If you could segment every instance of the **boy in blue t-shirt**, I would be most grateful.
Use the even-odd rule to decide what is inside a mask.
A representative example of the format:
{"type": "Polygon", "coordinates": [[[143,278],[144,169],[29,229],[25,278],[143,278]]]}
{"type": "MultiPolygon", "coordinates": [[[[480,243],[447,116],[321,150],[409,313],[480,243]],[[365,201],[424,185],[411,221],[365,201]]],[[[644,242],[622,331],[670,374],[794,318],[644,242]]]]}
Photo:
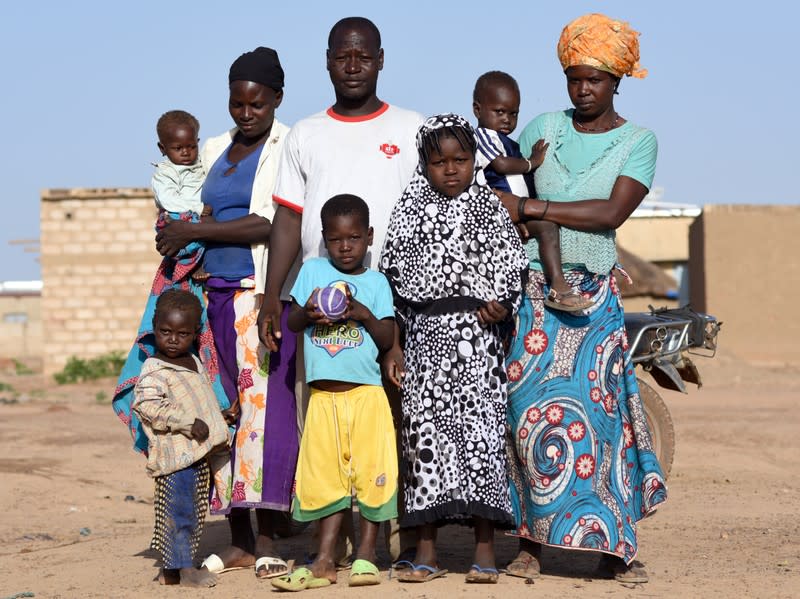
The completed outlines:
{"type": "Polygon", "coordinates": [[[377,533],[380,522],[397,517],[397,489],[398,467],[394,427],[390,407],[382,385],[378,355],[392,346],[394,339],[394,316],[392,292],[385,276],[364,266],[363,261],[373,236],[368,207],[360,197],[343,193],[328,200],[321,209],[322,235],[329,256],[311,259],[305,262],[291,291],[293,304],[288,320],[289,329],[296,332],[304,331],[304,365],[311,394],[298,459],[293,517],[300,521],[320,520],[318,555],[310,566],[274,580],[272,585],[287,590],[325,586],[336,581],[334,554],[335,543],[344,517],[349,513],[354,487],[360,511],[360,543],[349,579],[350,586],[379,584],[381,575],[374,564],[377,533]],[[335,286],[346,291],[347,307],[342,317],[333,323],[316,305],[316,291],[325,286],[335,286]]]}
{"type": "MultiPolygon", "coordinates": [[[[500,71],[490,71],[477,78],[473,93],[473,112],[478,121],[476,132],[478,147],[476,158],[477,165],[482,168],[488,185],[493,189],[512,193],[520,197],[535,197],[533,173],[543,162],[549,145],[544,139],[539,139],[530,150],[529,158],[524,157],[518,143],[507,137],[516,129],[520,103],[520,92],[516,80],[507,73],[500,71]]],[[[545,305],[554,309],[570,312],[577,312],[589,308],[594,302],[583,297],[566,282],[562,271],[559,226],[547,221],[540,221],[535,236],[539,244],[540,259],[550,290],[544,301],[545,305]]]]}

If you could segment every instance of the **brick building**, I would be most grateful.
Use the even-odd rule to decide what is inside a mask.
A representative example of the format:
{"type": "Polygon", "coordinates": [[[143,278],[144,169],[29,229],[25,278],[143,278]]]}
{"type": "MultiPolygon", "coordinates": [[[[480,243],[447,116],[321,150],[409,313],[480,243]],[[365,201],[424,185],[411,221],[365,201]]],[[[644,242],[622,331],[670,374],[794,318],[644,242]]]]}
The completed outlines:
{"type": "Polygon", "coordinates": [[[40,281],[7,281],[0,284],[0,338],[2,342],[0,346],[0,359],[12,359],[39,364],[41,360],[42,346],[41,293],[42,286],[40,281]]]}
{"type": "Polygon", "coordinates": [[[114,188],[110,189],[50,189],[42,192],[40,222],[40,256],[43,286],[42,294],[43,368],[48,375],[61,370],[70,356],[90,358],[115,350],[128,351],[138,327],[145,301],[160,258],[155,249],[153,227],[157,214],[151,190],[143,188],[114,188]]]}

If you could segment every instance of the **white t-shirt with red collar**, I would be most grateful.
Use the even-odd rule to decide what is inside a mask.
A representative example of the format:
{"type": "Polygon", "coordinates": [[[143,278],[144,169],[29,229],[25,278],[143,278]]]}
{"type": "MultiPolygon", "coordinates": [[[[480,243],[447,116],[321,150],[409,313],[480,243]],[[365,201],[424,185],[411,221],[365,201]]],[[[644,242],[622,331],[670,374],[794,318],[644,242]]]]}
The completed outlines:
{"type": "Polygon", "coordinates": [[[374,113],[359,117],[345,117],[335,114],[330,108],[297,122],[286,137],[280,161],[273,199],[278,203],[302,214],[302,261],[326,254],[321,233],[320,210],[326,201],[337,194],[348,193],[364,198],[370,210],[370,223],[374,230],[373,244],[365,259],[365,265],[373,269],[377,268],[392,208],[402,194],[417,164],[416,133],[424,118],[418,113],[385,104],[374,113]]]}

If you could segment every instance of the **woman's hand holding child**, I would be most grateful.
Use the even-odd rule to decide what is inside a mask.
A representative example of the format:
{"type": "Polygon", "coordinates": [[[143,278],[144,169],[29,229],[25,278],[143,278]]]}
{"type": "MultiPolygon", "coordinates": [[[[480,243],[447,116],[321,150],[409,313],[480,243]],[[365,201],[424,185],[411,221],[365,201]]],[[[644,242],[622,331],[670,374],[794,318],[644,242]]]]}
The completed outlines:
{"type": "Polygon", "coordinates": [[[168,223],[156,234],[156,248],[160,255],[174,257],[180,252],[180,250],[196,239],[192,230],[195,225],[191,223],[166,217],[164,222],[168,223]]]}

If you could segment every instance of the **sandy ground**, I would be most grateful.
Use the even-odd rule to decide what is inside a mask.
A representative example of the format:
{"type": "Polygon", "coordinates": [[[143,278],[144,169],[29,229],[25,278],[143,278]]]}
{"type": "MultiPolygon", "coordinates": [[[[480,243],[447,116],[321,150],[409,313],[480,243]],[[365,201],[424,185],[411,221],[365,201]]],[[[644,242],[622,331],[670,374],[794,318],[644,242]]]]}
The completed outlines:
{"type": "MultiPolygon", "coordinates": [[[[546,550],[543,559],[544,575],[533,583],[503,575],[496,586],[465,585],[463,578],[471,562],[471,531],[453,526],[440,531],[442,564],[451,571],[447,577],[416,586],[386,580],[380,587],[350,589],[344,584],[311,593],[320,596],[373,597],[376,593],[405,597],[508,597],[511,592],[546,596],[613,597],[800,597],[800,367],[754,367],[722,354],[711,360],[697,360],[707,385],[686,395],[663,392],[676,424],[677,447],[667,504],[640,525],[640,557],[650,572],[649,584],[623,585],[598,575],[595,554],[546,550]]],[[[215,589],[160,588],[153,580],[158,570],[155,555],[147,549],[152,525],[152,482],[145,476],[143,459],[130,450],[130,438],[107,404],[113,381],[61,387],[48,386],[39,375],[0,374],[0,381],[14,386],[15,392],[0,392],[0,501],[3,505],[0,526],[0,599],[27,592],[38,598],[139,597],[255,597],[272,591],[270,584],[255,580],[252,570],[224,573],[215,589]]],[[[200,556],[226,545],[227,525],[223,519],[211,518],[201,545],[200,556]]],[[[309,534],[278,541],[284,557],[300,559],[309,546],[309,534]]],[[[505,563],[514,555],[513,539],[498,537],[498,563],[505,563]]],[[[382,552],[380,566],[385,570],[389,559],[382,552]]]]}

